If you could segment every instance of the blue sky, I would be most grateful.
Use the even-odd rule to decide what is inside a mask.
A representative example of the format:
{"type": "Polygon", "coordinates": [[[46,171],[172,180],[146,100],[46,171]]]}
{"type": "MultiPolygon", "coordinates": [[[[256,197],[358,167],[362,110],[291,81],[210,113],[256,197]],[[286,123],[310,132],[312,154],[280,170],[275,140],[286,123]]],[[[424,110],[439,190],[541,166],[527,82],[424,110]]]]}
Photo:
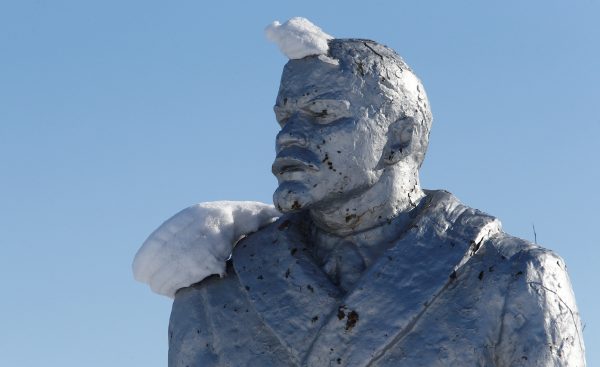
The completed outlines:
{"type": "Polygon", "coordinates": [[[599,2],[595,0],[478,2],[472,1],[349,1],[255,2],[63,1],[26,0],[0,3],[0,243],[0,286],[3,292],[0,304],[0,366],[166,366],[169,301],[132,280],[130,263],[138,247],[152,230],[174,213],[196,202],[226,199],[270,201],[276,182],[270,173],[277,124],[271,111],[285,59],[264,37],[263,28],[272,21],[304,15],[333,36],[371,38],[396,49],[423,80],[432,106],[434,118],[430,149],[421,173],[423,187],[448,189],[467,204],[500,217],[507,232],[533,241],[533,223],[539,243],[558,252],[567,262],[585,327],[588,365],[600,365],[600,355],[595,347],[600,340],[600,300],[597,290],[600,159],[600,93],[599,2]]]}

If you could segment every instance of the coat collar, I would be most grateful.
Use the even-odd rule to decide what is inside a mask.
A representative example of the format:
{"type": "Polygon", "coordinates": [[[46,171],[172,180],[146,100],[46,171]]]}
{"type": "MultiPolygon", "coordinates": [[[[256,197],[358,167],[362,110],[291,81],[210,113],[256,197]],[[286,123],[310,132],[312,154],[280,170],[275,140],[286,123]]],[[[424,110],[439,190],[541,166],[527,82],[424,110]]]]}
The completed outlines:
{"type": "Polygon", "coordinates": [[[406,335],[431,303],[455,277],[456,272],[472,255],[486,237],[499,231],[500,225],[497,219],[462,205],[455,197],[444,191],[430,191],[427,196],[424,207],[411,225],[378,260],[365,271],[352,290],[343,295],[311,257],[312,246],[307,240],[309,220],[305,214],[286,215],[271,225],[241,241],[234,250],[233,261],[236,272],[258,313],[292,354],[298,364],[313,366],[328,365],[332,362],[350,366],[363,366],[383,355],[386,349],[406,335]]]}

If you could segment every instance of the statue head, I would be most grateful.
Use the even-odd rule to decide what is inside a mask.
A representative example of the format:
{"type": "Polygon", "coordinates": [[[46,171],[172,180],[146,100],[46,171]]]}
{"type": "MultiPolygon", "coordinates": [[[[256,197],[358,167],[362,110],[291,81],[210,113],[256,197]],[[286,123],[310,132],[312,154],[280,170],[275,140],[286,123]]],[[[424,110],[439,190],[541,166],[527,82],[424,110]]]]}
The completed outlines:
{"type": "Polygon", "coordinates": [[[276,158],[272,168],[279,184],[274,194],[274,202],[278,209],[284,212],[329,205],[333,202],[359,196],[375,184],[386,174],[416,175],[425,155],[432,118],[424,88],[413,72],[394,51],[373,41],[354,39],[330,39],[327,55],[310,56],[291,60],[285,65],[274,110],[281,129],[276,138],[276,158]]]}

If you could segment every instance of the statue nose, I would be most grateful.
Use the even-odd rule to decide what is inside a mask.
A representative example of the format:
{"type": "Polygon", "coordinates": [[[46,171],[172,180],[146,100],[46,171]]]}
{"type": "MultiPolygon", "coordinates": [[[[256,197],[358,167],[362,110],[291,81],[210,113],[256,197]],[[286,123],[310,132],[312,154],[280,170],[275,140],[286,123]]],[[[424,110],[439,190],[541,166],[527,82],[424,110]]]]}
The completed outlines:
{"type": "Polygon", "coordinates": [[[301,122],[294,119],[290,119],[285,125],[282,129],[277,135],[276,139],[277,151],[290,146],[294,146],[307,147],[307,135],[304,128],[301,122]]]}

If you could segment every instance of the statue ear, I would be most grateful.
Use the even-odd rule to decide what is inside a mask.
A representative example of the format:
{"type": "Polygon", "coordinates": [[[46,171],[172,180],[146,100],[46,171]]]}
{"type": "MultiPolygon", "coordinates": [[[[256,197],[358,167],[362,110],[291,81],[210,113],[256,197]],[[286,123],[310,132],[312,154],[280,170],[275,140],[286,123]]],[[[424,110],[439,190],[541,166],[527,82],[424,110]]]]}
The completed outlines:
{"type": "Polygon", "coordinates": [[[412,146],[414,140],[416,129],[414,116],[406,116],[390,124],[387,135],[388,139],[383,151],[383,162],[388,165],[392,165],[397,163],[411,154],[413,149],[412,146]]]}

